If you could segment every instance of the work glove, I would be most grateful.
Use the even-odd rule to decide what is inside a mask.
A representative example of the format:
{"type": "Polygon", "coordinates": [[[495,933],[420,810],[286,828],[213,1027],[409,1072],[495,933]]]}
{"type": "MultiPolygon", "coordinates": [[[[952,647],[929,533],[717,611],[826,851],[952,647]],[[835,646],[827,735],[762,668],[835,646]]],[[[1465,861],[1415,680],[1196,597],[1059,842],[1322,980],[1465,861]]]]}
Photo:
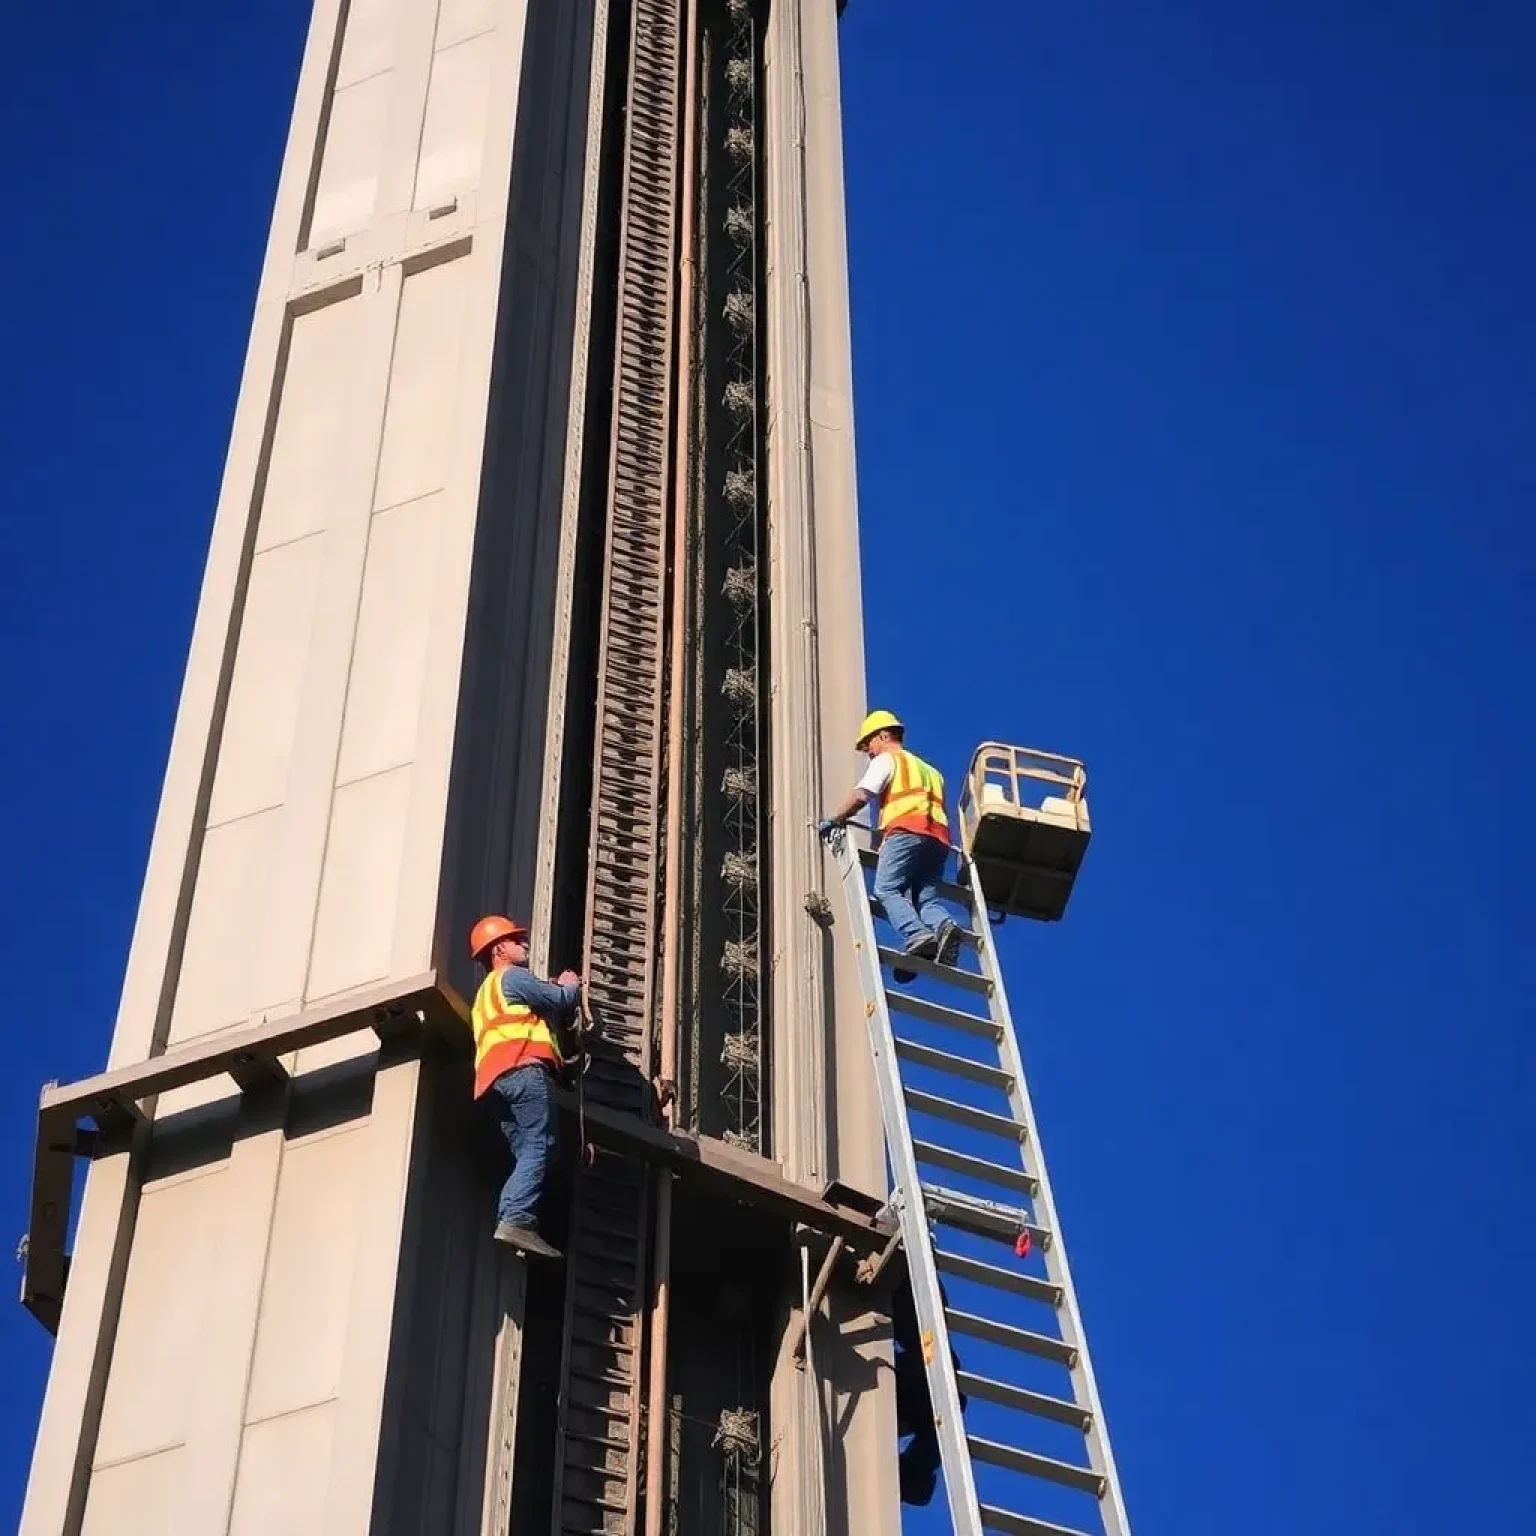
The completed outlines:
{"type": "Polygon", "coordinates": [[[841,824],[831,818],[824,817],[817,823],[816,830],[818,836],[823,839],[828,838],[832,832],[838,828],[841,824]]]}

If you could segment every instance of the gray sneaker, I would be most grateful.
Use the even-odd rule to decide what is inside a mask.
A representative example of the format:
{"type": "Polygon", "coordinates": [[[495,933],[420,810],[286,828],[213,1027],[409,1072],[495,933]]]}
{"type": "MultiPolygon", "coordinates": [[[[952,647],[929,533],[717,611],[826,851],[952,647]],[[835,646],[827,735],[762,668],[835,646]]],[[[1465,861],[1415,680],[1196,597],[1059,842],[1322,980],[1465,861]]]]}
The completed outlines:
{"type": "Polygon", "coordinates": [[[937,955],[939,947],[939,937],[932,930],[924,930],[905,942],[904,953],[909,956],[922,959],[933,959],[937,955]]]}
{"type": "Polygon", "coordinates": [[[494,1233],[494,1239],[530,1256],[557,1259],[561,1256],[559,1250],[530,1229],[505,1222],[499,1222],[494,1233]]]}

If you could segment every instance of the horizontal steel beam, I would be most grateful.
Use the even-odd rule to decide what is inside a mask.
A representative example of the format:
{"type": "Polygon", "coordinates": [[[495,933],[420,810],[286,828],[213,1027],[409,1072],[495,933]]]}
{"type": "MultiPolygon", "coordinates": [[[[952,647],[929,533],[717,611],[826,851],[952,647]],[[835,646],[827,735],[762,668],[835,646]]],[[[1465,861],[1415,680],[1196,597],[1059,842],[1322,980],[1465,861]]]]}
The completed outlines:
{"type": "MultiPolygon", "coordinates": [[[[242,1094],[284,1089],[292,1080],[282,1058],[305,1048],[371,1029],[383,1043],[411,1037],[468,1055],[468,1006],[436,971],[405,980],[387,983],[253,1025],[219,1032],[150,1058],[65,1085],[47,1084],[39,1104],[29,1227],[23,1245],[22,1303],[52,1332],[57,1332],[69,1262],[64,1248],[69,1227],[74,1158],[124,1150],[132,1131],[154,1113],[151,1101],[166,1092],[223,1076],[242,1094]]],[[[575,1093],[561,1092],[564,1109],[584,1124],[587,1137],[599,1146],[676,1171],[723,1197],[733,1197],[845,1242],[862,1253],[882,1247],[887,1227],[872,1213],[869,1197],[835,1198],[787,1178],[778,1164],[710,1138],[688,1136],[610,1108],[579,1104],[575,1093]]]]}
{"type": "MultiPolygon", "coordinates": [[[[722,1196],[733,1197],[834,1238],[841,1238],[861,1253],[879,1249],[885,1244],[889,1226],[863,1208],[865,1200],[845,1205],[787,1177],[779,1164],[714,1138],[691,1136],[588,1102],[584,1114],[587,1138],[598,1146],[671,1169],[722,1196]]],[[[575,1095],[563,1090],[559,1096],[566,1111],[576,1113],[575,1095]]]]}

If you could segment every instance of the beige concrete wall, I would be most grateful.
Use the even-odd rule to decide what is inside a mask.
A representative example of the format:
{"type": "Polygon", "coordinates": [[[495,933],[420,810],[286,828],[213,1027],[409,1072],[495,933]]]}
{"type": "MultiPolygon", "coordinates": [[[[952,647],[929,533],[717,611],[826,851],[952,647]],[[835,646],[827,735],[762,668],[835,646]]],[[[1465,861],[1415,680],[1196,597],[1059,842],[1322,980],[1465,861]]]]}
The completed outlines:
{"type": "MultiPolygon", "coordinates": [[[[771,8],[766,48],[769,323],[770,584],[772,593],[774,901],[775,1143],[792,1174],[814,1184],[833,1177],[883,1195],[885,1172],[877,1095],[836,873],[814,836],[814,821],[850,788],[856,772],[852,741],[865,706],[837,28],[834,0],[781,0],[771,8]],[[806,896],[815,893],[831,899],[833,924],[824,930],[806,913],[806,896]]],[[[889,1346],[858,1295],[834,1291],[813,1334],[814,1368],[803,1372],[781,1359],[773,1383],[773,1413],[784,1432],[773,1490],[773,1528],[790,1536],[858,1536],[899,1531],[889,1346]]]]}
{"type": "MultiPolygon", "coordinates": [[[[549,685],[561,673],[579,442],[596,158],[588,136],[593,37],[607,22],[598,0],[316,0],[193,638],[111,1056],[121,1066],[178,1042],[441,964],[467,981],[461,933],[483,906],[530,907],[545,907],[560,723],[549,685]]],[[[184,1091],[159,1104],[156,1136],[90,1169],[23,1520],[25,1535],[504,1530],[520,1295],[484,1241],[487,1175],[453,1069],[375,1051],[366,1035],[288,1062],[305,1080],[287,1108],[233,1103],[224,1084],[184,1091]]],[[[853,767],[846,743],[864,706],[833,0],[781,0],[771,8],[769,47],[770,434],[775,860],[776,1147],[798,1177],[880,1185],[879,1126],[847,957],[804,914],[804,897],[828,882],[810,824],[853,767]]],[[[880,1347],[845,1302],[816,1333],[817,1372],[777,1371],[774,1526],[786,1536],[896,1529],[893,1412],[880,1347]]]]}
{"type": "MultiPolygon", "coordinates": [[[[472,908],[531,895],[537,828],[487,846],[477,827],[515,825],[517,806],[538,800],[553,565],[559,552],[564,424],[583,188],[591,4],[570,0],[316,0],[193,638],[111,1056],[120,1066],[176,1043],[422,970],[456,951],[472,908]]],[[[27,1535],[480,1530],[493,1366],[517,1346],[506,1337],[507,1280],[486,1240],[486,1164],[465,1124],[461,1070],[378,1053],[366,1034],[288,1062],[302,1081],[287,1107],[239,1106],[220,1082],[160,1102],[153,1142],[91,1168],[23,1518],[27,1535]]]]}

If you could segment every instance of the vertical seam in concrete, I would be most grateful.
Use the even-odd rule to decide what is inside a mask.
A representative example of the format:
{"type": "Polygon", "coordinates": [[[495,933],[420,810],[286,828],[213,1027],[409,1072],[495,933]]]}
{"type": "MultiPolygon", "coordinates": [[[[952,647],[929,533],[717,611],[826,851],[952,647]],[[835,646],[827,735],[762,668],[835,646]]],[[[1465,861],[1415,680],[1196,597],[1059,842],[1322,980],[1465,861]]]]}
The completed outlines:
{"type": "Polygon", "coordinates": [[[512,83],[488,116],[481,152],[481,178],[464,308],[482,322],[465,328],[466,341],[456,375],[459,402],[440,533],[417,736],[420,744],[406,830],[392,962],[402,974],[429,962],[449,970],[444,924],[452,906],[450,846],[462,860],[464,839],[482,837],[484,830],[454,821],[455,767],[475,724],[462,718],[474,551],[484,506],[490,396],[503,296],[500,291],[506,238],[506,192],[511,178],[526,31],[526,6],[518,0],[503,0],[496,16],[492,78],[512,83]]]}
{"type": "Polygon", "coordinates": [[[418,1056],[392,1060],[381,1050],[370,1121],[356,1133],[366,1138],[351,1291],[341,1376],[335,1401],[335,1422],[321,1531],[341,1536],[369,1530],[378,1476],[377,1451],[382,1423],[384,1390],[391,1354],[391,1324],[399,1275],[404,1204],[415,1147],[414,1127],[422,1068],[418,1056]]]}
{"type": "Polygon", "coordinates": [[[232,1229],[215,1254],[218,1274],[210,1279],[220,1321],[207,1354],[198,1361],[199,1376],[184,1454],[179,1530],[219,1533],[229,1530],[244,1439],[244,1426],[270,1252],[270,1244],[285,1143],[282,1102],[272,1107],[241,1104],[229,1161],[220,1178],[234,1183],[225,1219],[232,1229]]]}

